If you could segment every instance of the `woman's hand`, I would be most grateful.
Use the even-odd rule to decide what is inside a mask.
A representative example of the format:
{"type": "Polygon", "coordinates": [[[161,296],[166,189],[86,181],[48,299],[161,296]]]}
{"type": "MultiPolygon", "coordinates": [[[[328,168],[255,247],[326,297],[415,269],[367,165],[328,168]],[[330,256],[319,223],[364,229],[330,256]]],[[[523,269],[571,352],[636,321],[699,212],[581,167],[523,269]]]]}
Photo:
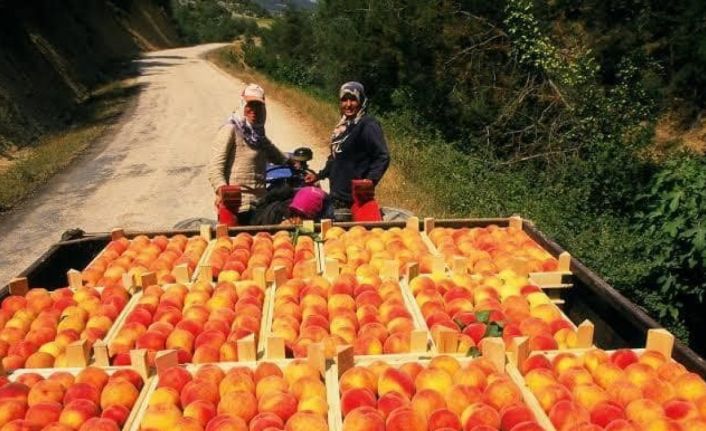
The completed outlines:
{"type": "Polygon", "coordinates": [[[308,184],[312,184],[319,180],[318,175],[312,172],[307,172],[304,178],[305,183],[308,184]]]}

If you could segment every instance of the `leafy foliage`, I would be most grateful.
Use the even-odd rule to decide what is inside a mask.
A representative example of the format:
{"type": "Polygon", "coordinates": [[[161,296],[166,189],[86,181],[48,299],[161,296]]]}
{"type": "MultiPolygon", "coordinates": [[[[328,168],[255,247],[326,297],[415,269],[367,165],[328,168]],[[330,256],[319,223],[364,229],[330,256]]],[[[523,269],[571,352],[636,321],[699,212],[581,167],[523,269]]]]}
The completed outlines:
{"type": "Polygon", "coordinates": [[[706,220],[704,216],[706,212],[706,160],[688,155],[679,155],[667,161],[659,172],[655,175],[646,191],[638,197],[642,211],[638,213],[636,226],[643,235],[651,238],[646,251],[655,264],[655,270],[649,274],[649,282],[658,287],[659,301],[655,305],[660,317],[676,321],[686,302],[696,301],[703,306],[706,295],[706,220]]]}
{"type": "Polygon", "coordinates": [[[238,5],[233,2],[218,2],[210,0],[193,0],[189,1],[177,0],[172,0],[172,12],[179,31],[183,39],[189,43],[219,42],[232,40],[241,35],[248,37],[258,33],[258,27],[256,21],[252,18],[239,16],[235,17],[236,13],[248,13],[255,15],[265,12],[254,6],[250,9],[242,9],[242,5],[238,5]]]}

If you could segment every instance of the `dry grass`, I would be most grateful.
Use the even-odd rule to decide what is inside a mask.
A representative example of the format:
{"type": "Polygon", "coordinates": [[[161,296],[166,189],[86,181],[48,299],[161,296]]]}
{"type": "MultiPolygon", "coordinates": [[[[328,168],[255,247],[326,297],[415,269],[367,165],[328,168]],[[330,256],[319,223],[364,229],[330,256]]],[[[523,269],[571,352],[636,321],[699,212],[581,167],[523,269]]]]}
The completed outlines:
{"type": "MultiPolygon", "coordinates": [[[[288,106],[311,129],[321,147],[327,148],[332,128],[339,120],[338,108],[333,98],[329,101],[324,101],[296,87],[275,82],[267,76],[251,69],[244,65],[240,48],[237,44],[221,48],[207,53],[206,58],[230,74],[246,82],[256,82],[261,85],[269,96],[288,106]],[[296,104],[286,102],[296,100],[296,104]]],[[[379,201],[384,206],[404,208],[418,215],[432,215],[441,216],[445,213],[436,196],[424,192],[411,181],[412,176],[407,176],[404,172],[413,167],[401,166],[395,157],[395,151],[405,151],[404,144],[396,138],[393,130],[384,130],[392,155],[392,163],[376,191],[379,201]]]]}
{"type": "Polygon", "coordinates": [[[52,176],[66,166],[85,149],[103,137],[113,123],[127,107],[128,103],[136,93],[133,81],[111,83],[95,91],[92,98],[81,109],[73,126],[67,130],[48,134],[40,138],[36,147],[22,149],[11,158],[5,158],[0,165],[0,211],[9,210],[52,176]]]}

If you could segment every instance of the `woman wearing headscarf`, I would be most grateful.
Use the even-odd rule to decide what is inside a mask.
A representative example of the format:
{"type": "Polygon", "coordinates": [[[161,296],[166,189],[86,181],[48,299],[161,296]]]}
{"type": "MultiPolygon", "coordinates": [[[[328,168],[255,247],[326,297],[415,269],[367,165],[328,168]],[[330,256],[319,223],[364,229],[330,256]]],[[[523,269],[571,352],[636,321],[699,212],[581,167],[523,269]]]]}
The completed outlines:
{"type": "Polygon", "coordinates": [[[376,119],[366,113],[368,100],[365,94],[365,89],[361,83],[352,81],[342,85],[339,92],[341,119],[334,129],[330,146],[331,152],[324,168],[317,174],[311,174],[307,176],[307,182],[328,178],[330,182],[330,194],[335,208],[340,209],[344,208],[349,209],[353,206],[354,200],[352,190],[352,180],[371,180],[374,186],[381,180],[390,163],[390,157],[381,126],[376,119]]]}
{"type": "Polygon", "coordinates": [[[242,116],[234,112],[225,125],[220,128],[212,146],[212,152],[208,170],[208,178],[216,194],[216,203],[219,213],[219,221],[228,223],[230,216],[237,216],[236,224],[249,224],[254,203],[266,193],[266,163],[282,164],[288,161],[287,157],[266,137],[265,130],[266,111],[264,90],[256,84],[248,84],[241,94],[241,102],[242,116]],[[230,208],[224,207],[223,194],[229,184],[240,186],[241,199],[238,214],[229,214],[230,208]]]}

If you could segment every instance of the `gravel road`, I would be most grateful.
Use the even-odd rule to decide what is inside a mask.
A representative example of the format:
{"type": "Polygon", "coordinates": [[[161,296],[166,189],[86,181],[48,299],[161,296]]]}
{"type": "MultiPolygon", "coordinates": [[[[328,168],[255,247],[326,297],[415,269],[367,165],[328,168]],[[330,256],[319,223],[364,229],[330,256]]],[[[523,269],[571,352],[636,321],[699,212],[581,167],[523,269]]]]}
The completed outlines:
{"type": "MultiPolygon", "coordinates": [[[[239,94],[245,84],[218,69],[199,56],[220,45],[211,44],[149,53],[137,61],[140,71],[138,82],[142,87],[136,105],[129,115],[125,115],[106,138],[96,143],[66,170],[56,176],[25,203],[0,219],[0,287],[31,263],[52,244],[58,241],[65,230],[77,227],[89,232],[106,231],[116,227],[128,229],[170,228],[178,221],[193,217],[214,218],[212,206],[213,193],[207,180],[206,170],[212,137],[239,103],[239,94]]],[[[279,101],[268,98],[267,135],[285,152],[305,144],[312,146],[315,139],[292,110],[279,101]]],[[[314,148],[316,156],[311,167],[319,168],[327,150],[314,148]]]]}

